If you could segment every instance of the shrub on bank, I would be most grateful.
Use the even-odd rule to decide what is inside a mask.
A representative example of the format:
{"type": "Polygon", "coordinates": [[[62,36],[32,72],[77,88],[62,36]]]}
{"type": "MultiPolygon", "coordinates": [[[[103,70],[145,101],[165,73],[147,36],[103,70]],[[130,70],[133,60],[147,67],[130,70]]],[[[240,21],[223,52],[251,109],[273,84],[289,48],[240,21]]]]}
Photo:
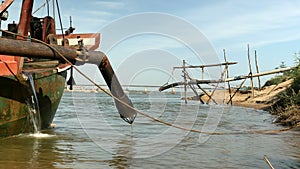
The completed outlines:
{"type": "Polygon", "coordinates": [[[287,72],[280,77],[274,77],[278,79],[271,81],[274,82],[278,82],[284,79],[289,79],[293,78],[294,79],[290,87],[284,92],[280,93],[277,97],[278,97],[278,101],[272,106],[270,110],[271,114],[273,114],[277,115],[277,120],[275,121],[284,125],[297,125],[300,121],[300,91],[299,93],[300,87],[300,73],[299,66],[297,67],[291,71],[287,72]]]}

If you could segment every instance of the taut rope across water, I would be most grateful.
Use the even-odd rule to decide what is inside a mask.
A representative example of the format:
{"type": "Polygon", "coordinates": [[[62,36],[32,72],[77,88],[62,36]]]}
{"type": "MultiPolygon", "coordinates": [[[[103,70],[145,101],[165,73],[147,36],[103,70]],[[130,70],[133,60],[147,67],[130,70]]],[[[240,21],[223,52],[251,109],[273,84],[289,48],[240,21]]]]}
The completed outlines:
{"type": "MultiPolygon", "coordinates": [[[[182,130],[190,132],[205,134],[210,135],[227,135],[248,134],[273,134],[282,132],[290,130],[297,127],[300,127],[300,125],[293,126],[280,129],[276,130],[252,130],[240,132],[208,132],[200,130],[190,129],[177,125],[175,125],[157,118],[151,116],[139,110],[138,110],[119,99],[99,85],[81,71],[70,61],[63,55],[57,50],[50,45],[44,42],[34,38],[31,38],[32,41],[40,43],[45,45],[52,49],[55,52],[65,61],[69,64],[80,74],[90,82],[106,94],[120,103],[126,107],[138,113],[139,114],[144,116],[156,122],[172,127],[182,130]]],[[[26,38],[28,38],[29,37],[19,35],[10,31],[0,30],[0,31],[19,36],[26,38]]]]}

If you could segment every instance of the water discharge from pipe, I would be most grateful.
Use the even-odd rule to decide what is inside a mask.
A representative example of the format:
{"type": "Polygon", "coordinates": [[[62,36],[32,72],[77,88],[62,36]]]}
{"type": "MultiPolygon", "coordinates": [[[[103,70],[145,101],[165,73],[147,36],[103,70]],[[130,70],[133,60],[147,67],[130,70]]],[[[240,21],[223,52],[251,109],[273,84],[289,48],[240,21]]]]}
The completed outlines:
{"type": "MultiPolygon", "coordinates": [[[[26,41],[8,39],[0,38],[0,45],[1,43],[0,53],[4,55],[17,56],[42,59],[60,60],[65,62],[66,61],[74,63],[76,62],[76,65],[82,65],[88,63],[92,64],[97,65],[99,69],[111,92],[111,94],[123,102],[117,101],[115,98],[115,103],[121,118],[130,124],[132,124],[137,114],[135,110],[132,109],[133,105],[131,101],[124,92],[112,67],[107,57],[104,53],[99,51],[95,51],[79,50],[71,48],[67,48],[62,46],[45,44],[44,42],[38,41],[39,43],[34,43],[26,41]]],[[[32,38],[31,40],[38,40],[32,38]]]]}
{"type": "Polygon", "coordinates": [[[32,74],[28,73],[27,75],[26,73],[26,77],[28,77],[28,81],[31,88],[30,89],[32,94],[28,100],[27,103],[29,110],[30,115],[30,119],[33,125],[34,130],[34,134],[39,134],[41,130],[41,120],[40,113],[39,104],[36,92],[34,85],[34,80],[32,74]]]}

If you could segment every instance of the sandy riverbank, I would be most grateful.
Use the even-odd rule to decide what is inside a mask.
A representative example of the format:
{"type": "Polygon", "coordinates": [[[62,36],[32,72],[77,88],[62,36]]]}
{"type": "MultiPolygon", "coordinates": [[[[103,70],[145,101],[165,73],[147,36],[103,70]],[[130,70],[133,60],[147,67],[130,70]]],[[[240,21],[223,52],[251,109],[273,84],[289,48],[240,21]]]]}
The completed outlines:
{"type": "MultiPolygon", "coordinates": [[[[235,89],[231,90],[231,95],[232,95],[236,92],[232,100],[232,104],[237,106],[250,107],[257,109],[266,109],[273,105],[277,100],[277,95],[282,92],[286,90],[291,84],[293,81],[292,79],[287,81],[286,81],[277,85],[273,85],[262,88],[264,89],[258,90],[254,90],[254,97],[252,96],[252,92],[251,90],[243,91],[238,91],[237,93],[235,89]]],[[[226,103],[229,101],[230,97],[229,90],[223,91],[225,90],[216,90],[212,97],[217,103],[221,104],[226,103]]],[[[204,95],[200,98],[205,102],[207,102],[209,98],[207,95],[204,95]]],[[[209,101],[212,102],[212,99],[209,101]]]]}
{"type": "MultiPolygon", "coordinates": [[[[265,110],[269,110],[271,106],[275,104],[278,100],[278,95],[282,92],[286,91],[291,85],[293,81],[293,79],[291,79],[276,85],[267,86],[260,90],[254,90],[254,98],[251,90],[243,91],[237,91],[232,100],[232,104],[236,106],[249,107],[257,109],[265,110]]],[[[299,126],[300,124],[300,112],[298,108],[291,107],[290,109],[284,110],[281,112],[276,113],[277,115],[277,120],[276,122],[286,125],[299,126]]],[[[212,98],[213,99],[219,104],[223,104],[229,102],[230,98],[229,90],[223,91],[225,90],[217,90],[215,92],[209,102],[213,102],[212,98]]],[[[204,95],[200,98],[206,103],[209,99],[208,95],[204,95]]],[[[233,95],[234,94],[236,90],[232,90],[230,95],[233,95]]]]}

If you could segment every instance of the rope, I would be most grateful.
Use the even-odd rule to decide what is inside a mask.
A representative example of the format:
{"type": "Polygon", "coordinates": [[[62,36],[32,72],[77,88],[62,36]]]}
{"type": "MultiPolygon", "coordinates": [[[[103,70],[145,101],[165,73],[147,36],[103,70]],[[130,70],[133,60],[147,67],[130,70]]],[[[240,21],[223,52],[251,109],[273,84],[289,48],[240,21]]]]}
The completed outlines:
{"type": "Polygon", "coordinates": [[[60,23],[61,30],[62,36],[62,46],[64,46],[64,42],[65,36],[63,31],[63,27],[62,23],[60,10],[58,2],[58,0],[56,0],[56,3],[58,15],[60,23]]]}
{"type": "MultiPolygon", "coordinates": [[[[241,132],[210,132],[199,130],[194,129],[190,129],[177,125],[172,124],[168,122],[158,119],[147,114],[139,110],[138,110],[124,102],[107,91],[95,82],[81,71],[64,56],[58,51],[50,45],[40,40],[33,38],[31,40],[45,45],[55,52],[61,57],[76,70],[80,74],[90,82],[97,87],[106,94],[128,108],[131,109],[139,114],[148,118],[156,122],[172,127],[185,131],[210,135],[226,135],[245,134],[272,134],[290,130],[296,127],[300,127],[300,125],[293,126],[280,129],[276,130],[252,130],[241,132]]],[[[3,30],[0,29],[0,31],[8,33],[26,38],[28,36],[23,36],[15,33],[3,30]]]]}
{"type": "MultiPolygon", "coordinates": [[[[45,7],[46,4],[47,4],[47,6],[48,6],[48,3],[50,0],[46,0],[46,2],[42,4],[41,6],[38,8],[32,14],[34,14],[39,11],[41,8],[45,7]]],[[[49,9],[48,10],[47,12],[48,12],[48,16],[49,16],[49,9]]],[[[49,8],[49,7],[48,7],[49,8]]]]}

